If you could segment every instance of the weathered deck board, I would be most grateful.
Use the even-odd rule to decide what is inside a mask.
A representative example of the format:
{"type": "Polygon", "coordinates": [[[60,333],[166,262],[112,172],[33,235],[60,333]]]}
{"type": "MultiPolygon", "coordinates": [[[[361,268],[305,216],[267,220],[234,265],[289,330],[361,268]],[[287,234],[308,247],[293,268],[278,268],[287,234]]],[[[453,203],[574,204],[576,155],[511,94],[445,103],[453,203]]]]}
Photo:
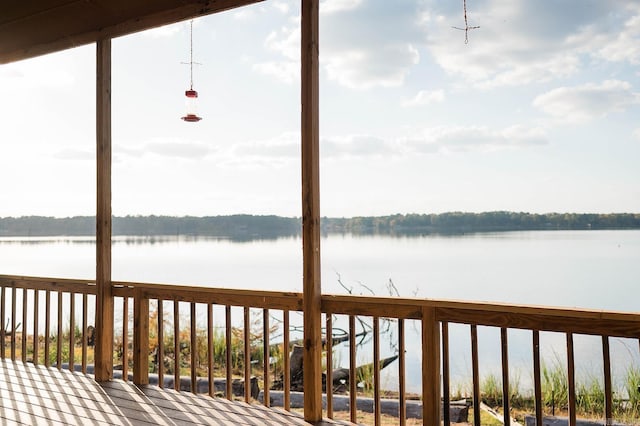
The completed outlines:
{"type": "MultiPolygon", "coordinates": [[[[118,380],[98,384],[88,375],[5,360],[0,360],[0,423],[12,425],[48,424],[53,425],[143,425],[147,424],[164,425],[308,425],[299,414],[235,401],[162,389],[152,386],[138,387],[132,384],[118,380]]],[[[347,422],[325,421],[326,425],[347,425],[347,422]]]]}

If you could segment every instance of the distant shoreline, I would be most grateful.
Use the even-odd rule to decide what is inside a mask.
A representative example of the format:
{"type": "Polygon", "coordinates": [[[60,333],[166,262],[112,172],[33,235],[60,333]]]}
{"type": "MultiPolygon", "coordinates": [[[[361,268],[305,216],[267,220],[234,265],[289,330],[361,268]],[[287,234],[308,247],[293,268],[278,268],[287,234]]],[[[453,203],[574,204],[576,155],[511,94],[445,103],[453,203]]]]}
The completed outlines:
{"type": "MultiPolygon", "coordinates": [[[[481,232],[498,232],[544,230],[595,230],[640,229],[640,213],[613,213],[605,214],[583,213],[557,213],[535,214],[520,212],[497,211],[480,213],[453,212],[436,214],[402,214],[345,218],[321,218],[321,229],[323,234],[398,235],[459,234],[481,232]]],[[[111,233],[115,236],[209,236],[236,239],[270,239],[300,235],[302,223],[300,217],[286,217],[271,215],[255,215],[240,214],[236,215],[195,217],[191,216],[113,216],[111,233]]],[[[57,236],[95,236],[95,216],[80,216],[61,218],[38,216],[0,217],[0,237],[57,236]]]]}

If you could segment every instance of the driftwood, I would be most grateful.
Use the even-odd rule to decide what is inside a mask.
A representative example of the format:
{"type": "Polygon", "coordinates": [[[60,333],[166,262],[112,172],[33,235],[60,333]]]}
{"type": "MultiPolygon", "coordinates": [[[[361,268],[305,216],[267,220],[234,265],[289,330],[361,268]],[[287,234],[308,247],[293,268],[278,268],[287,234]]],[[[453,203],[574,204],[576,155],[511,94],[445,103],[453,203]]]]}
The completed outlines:
{"type": "MultiPolygon", "coordinates": [[[[349,340],[349,335],[344,335],[342,336],[332,337],[332,345],[335,346],[340,344],[349,340]]],[[[297,346],[303,346],[304,340],[302,339],[296,339],[289,342],[289,348],[290,350],[297,346]]],[[[326,337],[322,337],[322,348],[326,348],[327,341],[326,337]]],[[[272,349],[273,348],[282,346],[282,343],[275,343],[270,345],[272,349]]],[[[355,336],[358,337],[366,333],[360,333],[355,336]]]]}
{"type": "Polygon", "coordinates": [[[6,325],[2,326],[1,322],[0,325],[0,335],[4,336],[5,338],[8,337],[15,337],[16,333],[16,329],[17,329],[22,325],[19,322],[13,330],[9,330],[10,319],[7,319],[6,325]]]}
{"type": "MultiPolygon", "coordinates": [[[[291,385],[290,390],[304,392],[303,379],[303,347],[296,344],[293,348],[290,358],[290,381],[291,385]]],[[[334,392],[345,392],[349,383],[349,368],[339,368],[332,371],[332,384],[334,392]]],[[[356,377],[361,377],[367,373],[373,371],[373,363],[369,363],[356,368],[356,377]]],[[[386,367],[399,357],[396,355],[386,358],[380,361],[380,370],[386,367]]],[[[284,381],[282,379],[274,381],[272,389],[278,390],[282,390],[284,381]]],[[[323,373],[322,382],[323,391],[326,391],[326,373],[323,373]]]]}
{"type": "MultiPolygon", "coordinates": [[[[340,368],[333,370],[332,375],[332,381],[334,386],[342,384],[349,384],[349,368],[340,368]]],[[[362,375],[373,371],[373,363],[369,363],[356,368],[356,377],[362,377],[362,375]]],[[[397,355],[380,360],[380,371],[386,367],[398,358],[398,355],[397,355]]]]}

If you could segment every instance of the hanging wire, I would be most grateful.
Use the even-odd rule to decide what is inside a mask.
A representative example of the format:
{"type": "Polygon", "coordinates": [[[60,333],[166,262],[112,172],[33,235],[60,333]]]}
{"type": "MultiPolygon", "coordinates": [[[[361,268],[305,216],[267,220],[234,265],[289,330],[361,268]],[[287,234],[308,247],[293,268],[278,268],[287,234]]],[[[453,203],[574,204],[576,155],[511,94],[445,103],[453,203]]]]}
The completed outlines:
{"type": "Polygon", "coordinates": [[[190,90],[193,90],[193,65],[201,65],[201,63],[195,62],[193,60],[193,20],[191,20],[190,23],[190,58],[189,62],[182,62],[182,64],[186,64],[190,66],[190,90]]]}
{"type": "Polygon", "coordinates": [[[466,0],[463,0],[463,7],[464,17],[465,27],[463,28],[453,26],[452,28],[465,31],[465,44],[468,44],[468,32],[471,30],[480,28],[480,26],[473,26],[469,27],[468,22],[467,15],[466,0]]]}
{"type": "MultiPolygon", "coordinates": [[[[190,23],[190,89],[193,90],[193,20],[191,20],[190,23]]],[[[465,11],[465,21],[466,19],[466,9],[465,11]]]]}

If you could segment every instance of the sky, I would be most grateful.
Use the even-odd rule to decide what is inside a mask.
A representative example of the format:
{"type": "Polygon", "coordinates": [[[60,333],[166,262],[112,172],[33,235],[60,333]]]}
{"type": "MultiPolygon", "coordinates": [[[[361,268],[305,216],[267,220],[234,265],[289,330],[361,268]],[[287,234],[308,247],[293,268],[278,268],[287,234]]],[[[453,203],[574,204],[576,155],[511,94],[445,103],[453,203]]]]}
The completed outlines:
{"type": "MultiPolygon", "coordinates": [[[[465,27],[462,0],[323,0],[320,4],[320,130],[321,216],[339,217],[404,213],[477,212],[501,210],[532,212],[640,212],[640,0],[467,0],[468,26],[480,26],[467,33],[452,27],[465,27]]],[[[193,21],[194,83],[201,122],[188,124],[179,118],[185,114],[185,92],[189,84],[189,21],[114,39],[112,87],[113,149],[112,203],[114,215],[221,215],[242,213],[300,216],[300,1],[271,0],[193,21]]],[[[95,214],[95,45],[90,45],[0,66],[0,217],[34,215],[63,217],[95,214]]]]}

